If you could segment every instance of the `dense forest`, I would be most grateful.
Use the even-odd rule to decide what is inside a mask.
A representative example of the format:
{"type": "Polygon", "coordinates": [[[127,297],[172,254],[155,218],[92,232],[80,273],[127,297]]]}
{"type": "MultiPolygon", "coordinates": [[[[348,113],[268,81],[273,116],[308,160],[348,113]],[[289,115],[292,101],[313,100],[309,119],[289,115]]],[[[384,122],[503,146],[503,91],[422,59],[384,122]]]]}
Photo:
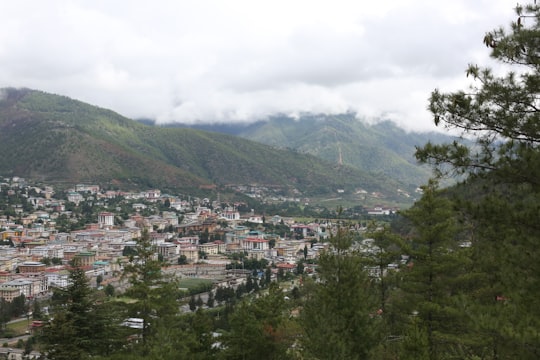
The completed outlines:
{"type": "Polygon", "coordinates": [[[538,217],[540,213],[540,126],[538,98],[540,82],[540,7],[534,4],[516,8],[516,20],[508,30],[500,28],[486,34],[484,42],[495,59],[512,67],[512,71],[502,75],[473,64],[466,71],[473,84],[466,90],[449,93],[433,92],[429,101],[429,108],[437,125],[462,132],[462,136],[476,141],[468,146],[457,141],[446,145],[427,144],[417,149],[417,159],[434,167],[437,175],[460,174],[466,180],[451,189],[440,189],[436,179],[424,186],[422,198],[390,226],[375,226],[366,237],[372,239],[369,249],[362,249],[345,224],[331,237],[329,250],[319,257],[315,277],[299,275],[302,281],[284,292],[283,284],[262,277],[254,287],[238,296],[220,296],[220,302],[187,314],[179,312],[175,283],[161,274],[159,261],[153,258],[148,236],[143,236],[137,244],[138,258],[125,271],[131,287],[125,295],[130,301],[97,298],[81,271],[73,267],[69,289],[54,295],[58,300],[53,319],[38,340],[50,359],[179,359],[539,359],[540,352],[540,261],[538,217]],[[121,324],[128,317],[143,318],[143,325],[137,333],[121,324]]]}

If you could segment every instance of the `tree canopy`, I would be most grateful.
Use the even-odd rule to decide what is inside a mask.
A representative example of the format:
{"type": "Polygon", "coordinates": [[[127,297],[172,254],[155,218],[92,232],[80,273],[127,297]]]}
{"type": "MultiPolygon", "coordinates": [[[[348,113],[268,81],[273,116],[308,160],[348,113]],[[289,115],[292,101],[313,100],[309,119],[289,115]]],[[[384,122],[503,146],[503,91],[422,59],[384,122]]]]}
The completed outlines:
{"type": "Polygon", "coordinates": [[[417,158],[434,166],[438,175],[453,173],[464,175],[463,186],[458,187],[456,203],[468,221],[475,274],[479,274],[476,290],[469,292],[469,311],[474,308],[478,332],[483,334],[483,349],[476,348],[477,354],[481,351],[493,358],[537,358],[540,351],[540,335],[536,329],[540,328],[538,304],[540,279],[540,267],[537,260],[540,253],[537,243],[540,233],[538,222],[540,198],[540,71],[540,7],[535,3],[516,7],[516,17],[508,29],[501,27],[485,34],[484,43],[491,51],[491,55],[501,66],[496,69],[470,64],[465,74],[473,81],[469,89],[446,93],[436,90],[431,95],[429,107],[436,125],[459,132],[462,139],[473,140],[471,145],[458,141],[443,145],[427,144],[417,150],[417,158]]]}

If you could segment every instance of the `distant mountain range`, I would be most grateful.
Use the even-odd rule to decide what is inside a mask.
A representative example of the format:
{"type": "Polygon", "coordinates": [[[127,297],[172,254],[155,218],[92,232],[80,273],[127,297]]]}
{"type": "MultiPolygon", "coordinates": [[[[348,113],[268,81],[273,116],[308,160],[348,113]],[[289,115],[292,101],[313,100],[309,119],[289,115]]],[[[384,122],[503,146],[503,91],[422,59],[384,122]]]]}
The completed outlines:
{"type": "MultiPolygon", "coordinates": [[[[236,136],[284,149],[291,149],[301,153],[313,155],[332,163],[350,166],[375,174],[379,174],[396,180],[405,184],[410,188],[425,184],[432,175],[430,167],[419,165],[414,158],[415,146],[421,146],[430,141],[434,143],[451,142],[452,138],[446,135],[434,132],[425,133],[415,132],[407,132],[390,121],[381,121],[370,125],[366,122],[358,119],[355,114],[349,113],[338,115],[305,115],[295,119],[285,116],[275,116],[263,121],[246,124],[199,124],[195,125],[179,124],[166,124],[161,127],[182,127],[222,133],[236,136]]],[[[153,125],[152,120],[143,120],[145,124],[153,125]]]]}
{"type": "MultiPolygon", "coordinates": [[[[304,126],[281,118],[267,123],[245,128],[244,138],[228,134],[192,129],[149,126],[122,116],[116,113],[65,97],[34,90],[6,88],[0,91],[0,175],[14,175],[52,182],[78,183],[89,182],[113,186],[156,187],[188,192],[204,188],[224,188],[228,185],[253,184],[276,187],[285,193],[310,196],[315,195],[334,194],[338,191],[351,194],[359,191],[378,192],[388,199],[399,198],[397,190],[408,186],[381,171],[374,174],[353,165],[350,140],[354,144],[354,133],[345,139],[342,134],[350,130],[319,124],[315,118],[304,126]],[[265,131],[281,135],[282,141],[266,145],[252,140],[261,141],[265,131]],[[344,160],[339,165],[336,153],[325,160],[315,156],[338,149],[338,143],[342,150],[344,160]],[[319,153],[307,149],[308,142],[313,142],[313,149],[320,148],[319,153]],[[298,136],[297,126],[303,126],[304,136],[298,136]],[[295,143],[302,146],[287,146],[295,143]]],[[[370,150],[366,143],[363,148],[365,157],[372,158],[380,150],[370,150]]],[[[352,124],[352,120],[341,120],[341,124],[352,124]]]]}

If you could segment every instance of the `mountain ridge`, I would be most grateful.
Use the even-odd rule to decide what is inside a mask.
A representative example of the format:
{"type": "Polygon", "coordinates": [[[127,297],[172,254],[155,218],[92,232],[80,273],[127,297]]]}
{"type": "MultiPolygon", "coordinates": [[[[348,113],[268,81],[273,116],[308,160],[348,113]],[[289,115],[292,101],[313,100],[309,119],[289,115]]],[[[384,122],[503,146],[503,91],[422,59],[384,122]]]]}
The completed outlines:
{"type": "Polygon", "coordinates": [[[351,193],[360,188],[375,192],[381,192],[390,197],[395,196],[396,189],[404,186],[398,182],[377,174],[373,175],[354,168],[325,161],[311,155],[270,146],[234,136],[193,129],[176,129],[148,126],[122,116],[110,110],[100,108],[63,96],[55,95],[36,90],[3,88],[4,97],[0,101],[0,153],[11,155],[0,158],[0,173],[17,175],[47,180],[78,182],[113,182],[148,187],[162,187],[190,191],[202,187],[223,187],[230,184],[260,184],[283,187],[286,191],[299,192],[303,194],[329,194],[344,188],[351,193]]]}
{"type": "MultiPolygon", "coordinates": [[[[445,134],[433,132],[421,132],[407,131],[388,120],[370,123],[358,118],[354,112],[336,115],[305,114],[296,119],[285,115],[276,116],[246,124],[160,124],[159,127],[183,127],[234,135],[276,147],[313,155],[332,163],[340,163],[373,173],[377,173],[394,178],[410,187],[425,184],[432,175],[431,168],[417,163],[414,154],[416,147],[429,142],[440,143],[452,141],[454,138],[445,134]]],[[[153,121],[146,119],[145,123],[152,125],[153,121]]]]}

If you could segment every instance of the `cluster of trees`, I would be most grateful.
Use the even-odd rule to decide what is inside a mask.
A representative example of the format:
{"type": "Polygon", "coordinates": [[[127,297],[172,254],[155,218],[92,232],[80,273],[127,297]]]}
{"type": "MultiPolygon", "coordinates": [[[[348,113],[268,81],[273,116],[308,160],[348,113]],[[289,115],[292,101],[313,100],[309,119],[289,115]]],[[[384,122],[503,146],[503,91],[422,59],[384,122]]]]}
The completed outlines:
{"type": "MultiPolygon", "coordinates": [[[[540,271],[538,260],[540,231],[538,220],[540,197],[539,167],[540,161],[540,116],[538,98],[540,91],[540,10],[536,2],[523,6],[516,6],[516,19],[509,30],[500,28],[486,34],[484,41],[494,59],[511,67],[511,71],[503,74],[473,64],[468,67],[467,76],[473,79],[469,89],[444,94],[436,89],[431,95],[429,108],[437,125],[460,132],[462,137],[475,141],[471,147],[459,141],[439,146],[428,144],[417,150],[417,158],[434,166],[438,174],[456,173],[464,176],[465,180],[448,195],[456,224],[447,223],[445,233],[456,228],[468,242],[464,252],[447,246],[435,246],[433,255],[443,255],[452,261],[433,263],[433,279],[438,280],[429,289],[433,299],[419,316],[424,315],[421,337],[427,344],[427,357],[434,358],[453,352],[456,357],[465,358],[500,359],[505,358],[536,359],[540,353],[539,293],[540,271]]],[[[414,216],[416,228],[424,227],[426,221],[416,214],[414,216]]],[[[446,221],[439,219],[426,232],[436,229],[446,221]]],[[[435,244],[443,239],[436,231],[432,236],[435,244]]],[[[428,204],[426,196],[418,208],[428,204]]],[[[434,198],[433,203],[444,200],[434,198]]]]}
{"type": "Polygon", "coordinates": [[[4,301],[6,300],[0,297],[0,325],[1,331],[4,336],[9,335],[9,334],[5,328],[5,324],[11,319],[26,315],[29,311],[25,296],[22,294],[14,298],[11,302],[4,301]]]}
{"type": "Polygon", "coordinates": [[[25,211],[31,211],[33,208],[31,204],[27,200],[27,198],[20,193],[20,190],[17,190],[14,195],[10,195],[9,192],[10,188],[2,186],[0,189],[0,210],[6,217],[15,219],[18,216],[15,210],[18,205],[25,211]]]}
{"type": "Polygon", "coordinates": [[[262,259],[248,258],[245,253],[238,253],[231,256],[232,262],[226,266],[228,270],[229,269],[243,269],[250,270],[261,271],[266,268],[269,264],[268,260],[262,259]]]}

